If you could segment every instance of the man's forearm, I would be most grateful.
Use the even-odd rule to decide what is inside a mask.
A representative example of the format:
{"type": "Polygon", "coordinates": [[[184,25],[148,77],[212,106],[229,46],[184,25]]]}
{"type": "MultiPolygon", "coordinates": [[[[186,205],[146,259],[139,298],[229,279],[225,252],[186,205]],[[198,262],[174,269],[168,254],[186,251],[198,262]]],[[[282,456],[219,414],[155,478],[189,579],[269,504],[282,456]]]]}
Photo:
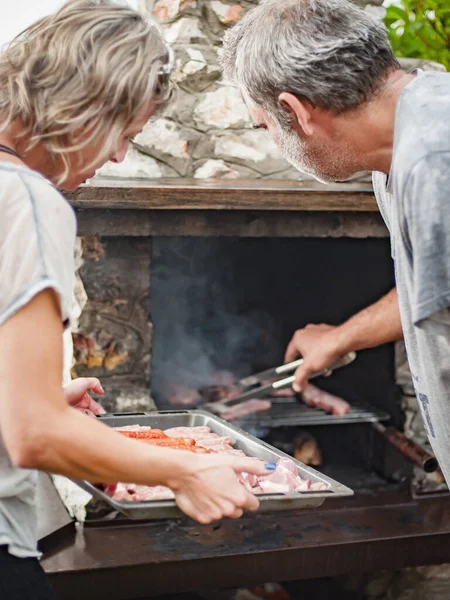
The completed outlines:
{"type": "Polygon", "coordinates": [[[378,346],[382,344],[396,341],[402,339],[403,336],[396,288],[393,288],[390,292],[375,303],[353,316],[347,321],[335,329],[336,341],[343,354],[350,351],[355,351],[378,346]]]}
{"type": "Polygon", "coordinates": [[[298,392],[303,390],[312,374],[327,368],[348,352],[361,350],[402,339],[402,331],[396,288],[375,303],[353,316],[341,325],[336,327],[324,324],[310,324],[295,333],[286,351],[285,362],[291,362],[300,356],[304,359],[295,374],[294,390],[298,392]]]}

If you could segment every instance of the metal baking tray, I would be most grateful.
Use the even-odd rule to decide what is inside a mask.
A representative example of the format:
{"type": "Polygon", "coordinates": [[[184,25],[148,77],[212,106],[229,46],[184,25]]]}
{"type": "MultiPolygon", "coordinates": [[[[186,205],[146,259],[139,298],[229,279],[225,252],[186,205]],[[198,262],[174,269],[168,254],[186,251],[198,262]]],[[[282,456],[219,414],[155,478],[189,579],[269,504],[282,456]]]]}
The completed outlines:
{"type": "MultiPolygon", "coordinates": [[[[327,499],[354,495],[352,490],[294,459],[283,452],[258,439],[229,423],[210,413],[198,410],[181,410],[179,411],[165,411],[150,413],[127,413],[106,415],[97,417],[101,422],[111,427],[117,427],[136,424],[165,430],[174,427],[208,426],[214,433],[232,438],[234,447],[243,450],[246,455],[260,458],[266,462],[276,462],[283,457],[288,457],[296,464],[300,477],[315,482],[321,481],[328,485],[328,489],[324,491],[281,494],[262,494],[257,496],[260,502],[259,511],[264,512],[280,511],[318,507],[327,499]]],[[[75,483],[96,498],[105,502],[130,519],[144,520],[155,519],[179,518],[184,515],[178,508],[174,500],[131,502],[117,502],[87,481],[75,481],[75,483]]]]}

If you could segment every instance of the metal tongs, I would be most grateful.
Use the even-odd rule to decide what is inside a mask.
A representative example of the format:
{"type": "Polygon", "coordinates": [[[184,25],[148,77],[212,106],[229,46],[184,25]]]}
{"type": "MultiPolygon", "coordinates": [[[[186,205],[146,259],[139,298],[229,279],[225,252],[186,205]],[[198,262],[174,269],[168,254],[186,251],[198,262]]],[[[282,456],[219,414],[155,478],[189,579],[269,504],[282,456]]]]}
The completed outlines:
{"type": "MultiPolygon", "coordinates": [[[[265,383],[269,379],[285,374],[294,372],[303,362],[303,358],[274,368],[269,369],[242,379],[230,387],[231,390],[242,391],[239,395],[232,398],[218,398],[214,401],[209,401],[206,406],[211,412],[223,411],[222,409],[236,405],[251,399],[262,399],[268,396],[272,393],[290,386],[294,383],[295,379],[294,375],[275,381],[269,384],[265,383]]],[[[356,352],[350,352],[324,370],[314,373],[308,379],[313,379],[340,368],[348,365],[354,361],[356,357],[356,352]]],[[[199,392],[206,397],[208,394],[208,387],[199,392]]]]}

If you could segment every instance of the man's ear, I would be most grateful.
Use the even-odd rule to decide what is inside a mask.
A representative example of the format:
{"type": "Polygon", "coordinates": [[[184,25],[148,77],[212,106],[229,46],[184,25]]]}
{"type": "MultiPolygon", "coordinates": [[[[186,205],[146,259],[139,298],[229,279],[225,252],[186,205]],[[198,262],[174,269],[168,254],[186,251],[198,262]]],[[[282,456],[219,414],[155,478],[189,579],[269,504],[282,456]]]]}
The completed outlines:
{"type": "Polygon", "coordinates": [[[280,103],[291,116],[292,121],[292,125],[295,130],[301,130],[303,134],[309,136],[313,134],[312,119],[312,112],[313,110],[310,104],[301,100],[291,93],[284,92],[279,95],[278,99],[280,103]]]}

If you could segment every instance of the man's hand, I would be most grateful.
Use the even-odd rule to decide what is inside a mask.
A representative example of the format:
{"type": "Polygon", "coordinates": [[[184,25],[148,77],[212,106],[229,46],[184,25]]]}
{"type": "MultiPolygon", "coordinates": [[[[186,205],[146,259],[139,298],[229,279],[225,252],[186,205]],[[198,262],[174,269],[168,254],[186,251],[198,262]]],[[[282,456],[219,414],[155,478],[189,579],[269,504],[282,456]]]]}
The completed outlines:
{"type": "Polygon", "coordinates": [[[308,382],[308,378],[314,373],[319,372],[330,366],[347,352],[339,347],[338,333],[338,328],[333,326],[322,324],[316,325],[310,324],[304,328],[296,331],[286,351],[285,358],[285,362],[291,362],[295,360],[299,357],[303,357],[303,364],[299,367],[295,373],[295,380],[293,387],[296,392],[300,392],[304,390],[308,382]]]}
{"type": "Polygon", "coordinates": [[[304,390],[308,379],[313,373],[326,369],[339,359],[349,352],[375,347],[386,343],[396,341],[402,338],[402,330],[396,289],[394,288],[381,299],[355,315],[342,324],[336,327],[324,324],[316,325],[308,325],[304,328],[296,331],[287,349],[285,357],[285,362],[292,362],[300,356],[304,359],[304,363],[298,369],[295,374],[294,390],[300,392],[304,390]]]}
{"type": "Polygon", "coordinates": [[[91,416],[105,414],[105,410],[101,406],[101,405],[92,399],[88,392],[91,391],[97,394],[103,394],[104,392],[99,380],[96,378],[77,378],[72,381],[63,387],[65,399],[69,405],[91,416]]]}

